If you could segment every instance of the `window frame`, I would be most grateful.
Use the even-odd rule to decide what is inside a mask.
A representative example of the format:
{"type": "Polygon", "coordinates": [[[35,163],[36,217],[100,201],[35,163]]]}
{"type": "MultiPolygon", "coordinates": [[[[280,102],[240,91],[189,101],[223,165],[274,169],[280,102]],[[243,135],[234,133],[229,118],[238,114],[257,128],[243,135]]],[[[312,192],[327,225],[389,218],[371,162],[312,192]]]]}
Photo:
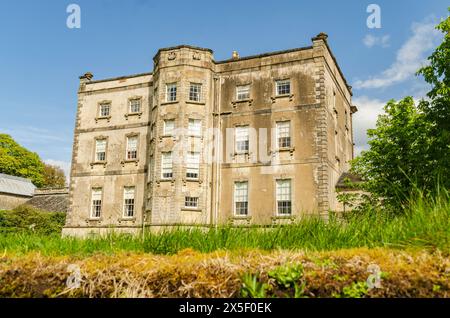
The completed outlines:
{"type": "Polygon", "coordinates": [[[101,187],[93,187],[92,189],[91,187],[90,210],[90,219],[100,219],[102,215],[103,199],[103,188],[101,187]],[[100,192],[100,200],[95,200],[96,201],[100,201],[100,204],[94,204],[94,196],[94,192],[99,190],[100,192]],[[95,206],[99,208],[99,214],[98,216],[94,215],[95,206]]]}
{"type": "Polygon", "coordinates": [[[292,179],[290,178],[279,178],[275,180],[275,199],[276,215],[280,217],[290,217],[293,215],[292,210],[292,200],[293,194],[292,183],[292,179]],[[279,200],[279,197],[282,196],[286,195],[286,193],[279,193],[279,190],[283,190],[284,189],[279,189],[279,182],[289,182],[289,200],[279,200]],[[280,208],[287,208],[289,209],[289,213],[280,213],[280,208]],[[289,203],[286,207],[280,207],[279,204],[280,202],[289,203]]]}
{"type": "Polygon", "coordinates": [[[138,97],[134,97],[136,98],[130,98],[128,101],[128,114],[131,115],[141,114],[142,112],[142,98],[138,97]],[[132,110],[133,104],[134,102],[138,102],[138,111],[134,111],[132,110]]]}
{"type": "Polygon", "coordinates": [[[185,195],[184,206],[185,209],[199,209],[199,197],[197,196],[198,197],[189,196],[185,195]],[[196,204],[194,205],[187,205],[187,204],[189,200],[187,199],[192,199],[191,202],[194,203],[196,204]]]}
{"type": "Polygon", "coordinates": [[[160,166],[161,172],[161,179],[164,180],[169,180],[173,179],[173,155],[172,151],[168,151],[166,152],[161,152],[161,168],[160,166]],[[168,176],[164,176],[165,172],[164,173],[165,169],[168,169],[168,167],[165,167],[165,155],[166,155],[170,154],[170,177],[168,176]]]}
{"type": "Polygon", "coordinates": [[[164,119],[163,122],[163,135],[166,136],[174,136],[174,134],[176,126],[176,120],[174,119],[164,119]],[[173,124],[172,130],[168,132],[167,129],[167,122],[172,122],[173,124]]]}
{"type": "Polygon", "coordinates": [[[123,212],[122,216],[126,219],[130,219],[135,218],[136,214],[136,187],[134,186],[125,186],[123,189],[123,212]],[[133,191],[133,198],[126,198],[126,194],[127,189],[132,189],[133,191]],[[129,207],[132,207],[132,212],[131,216],[128,212],[129,212],[129,207]],[[127,203],[127,200],[132,200],[132,203],[127,203]]]}
{"type": "Polygon", "coordinates": [[[248,154],[250,150],[250,129],[249,125],[243,125],[239,126],[235,126],[235,152],[238,154],[248,154]],[[239,133],[238,135],[239,130],[243,131],[245,129],[246,131],[246,139],[244,140],[238,140],[238,139],[239,133]],[[239,148],[240,143],[245,143],[246,145],[246,149],[239,149],[240,147],[239,148]]]}
{"type": "Polygon", "coordinates": [[[112,103],[108,101],[109,102],[104,101],[106,102],[101,102],[97,105],[99,105],[98,110],[98,118],[109,118],[111,115],[111,107],[112,103]],[[102,112],[104,106],[108,106],[108,113],[107,115],[103,115],[102,112]]]}
{"type": "Polygon", "coordinates": [[[193,118],[189,118],[188,121],[188,136],[197,137],[201,137],[202,135],[202,125],[203,123],[201,119],[193,118]],[[196,130],[192,130],[191,127],[191,122],[198,122],[199,124],[198,131],[196,130]]]}
{"type": "MultiPolygon", "coordinates": [[[[233,215],[236,217],[248,217],[250,213],[249,212],[249,184],[248,180],[244,180],[246,181],[235,181],[233,185],[233,215]],[[246,184],[245,195],[245,197],[246,201],[237,201],[238,194],[237,193],[237,184],[246,184]],[[246,203],[245,210],[246,208],[246,212],[245,214],[237,213],[238,208],[237,207],[237,203],[246,203]]],[[[241,196],[243,195],[238,195],[241,196]]]]}
{"type": "Polygon", "coordinates": [[[292,146],[292,131],[291,127],[292,125],[291,120],[279,120],[278,122],[277,120],[275,124],[276,128],[276,141],[277,149],[290,149],[292,146]],[[286,129],[286,127],[281,127],[281,125],[287,123],[288,125],[288,135],[283,137],[280,137],[280,128],[282,129],[286,129]],[[288,141],[288,145],[281,145],[280,140],[282,138],[286,139],[288,141]]]}
{"type": "Polygon", "coordinates": [[[107,158],[107,146],[108,142],[107,138],[101,137],[103,138],[96,138],[94,139],[95,143],[94,148],[94,162],[97,163],[102,163],[106,162],[107,158]],[[98,156],[99,153],[103,153],[98,151],[98,143],[100,142],[104,142],[104,149],[103,154],[104,152],[104,157],[103,159],[99,159],[98,156]]]}
{"type": "MultiPolygon", "coordinates": [[[[139,135],[137,134],[131,134],[126,136],[125,158],[126,161],[138,161],[139,147],[139,135]],[[135,158],[129,157],[129,151],[130,153],[129,146],[129,140],[133,138],[137,139],[136,140],[136,149],[134,150],[135,152],[135,158]]],[[[133,151],[132,149],[131,151],[133,151]]]]}
{"type": "Polygon", "coordinates": [[[190,82],[189,85],[188,100],[191,102],[201,102],[202,100],[202,83],[190,82]],[[194,91],[193,88],[196,87],[198,88],[198,91],[194,91]],[[198,98],[196,99],[191,98],[194,96],[198,96],[198,98]],[[194,95],[195,94],[197,95],[194,95]]]}
{"type": "Polygon", "coordinates": [[[166,92],[165,101],[170,103],[171,102],[176,102],[178,99],[178,87],[177,82],[174,82],[170,83],[166,83],[166,92]],[[171,86],[173,89],[174,87],[174,92],[173,91],[170,91],[171,86]],[[173,93],[174,93],[174,99],[171,97],[173,93]]]}
{"type": "Polygon", "coordinates": [[[201,152],[189,151],[186,156],[186,173],[185,175],[187,180],[199,180],[200,176],[200,170],[201,152]],[[190,162],[190,158],[189,157],[191,155],[195,155],[198,159],[194,161],[196,162],[190,162]],[[197,173],[196,174],[196,176],[189,176],[190,173],[193,174],[197,173]],[[196,172],[190,172],[189,171],[190,168],[192,171],[196,170],[196,172]],[[197,166],[193,167],[194,163],[197,166]]]}
{"type": "MultiPolygon", "coordinates": [[[[290,79],[280,79],[275,81],[275,95],[278,96],[287,96],[291,95],[292,91],[292,83],[290,79]],[[289,90],[288,92],[281,92],[280,94],[280,88],[284,86],[286,86],[286,82],[288,84],[289,90]]],[[[285,88],[284,90],[286,90],[285,88]]]]}
{"type": "Polygon", "coordinates": [[[251,89],[250,84],[246,84],[242,85],[236,85],[236,101],[245,101],[250,99],[250,95],[251,89]],[[246,97],[242,97],[241,95],[246,94],[241,92],[238,90],[243,88],[246,88],[247,90],[246,97]]]}

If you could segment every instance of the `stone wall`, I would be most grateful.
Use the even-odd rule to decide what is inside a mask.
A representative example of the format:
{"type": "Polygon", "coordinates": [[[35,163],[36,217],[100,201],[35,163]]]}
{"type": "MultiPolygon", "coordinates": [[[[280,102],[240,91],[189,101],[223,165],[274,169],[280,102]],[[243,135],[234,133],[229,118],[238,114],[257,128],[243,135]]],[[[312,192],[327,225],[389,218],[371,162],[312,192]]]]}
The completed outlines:
{"type": "Polygon", "coordinates": [[[56,212],[67,212],[69,207],[69,199],[68,188],[59,188],[57,189],[36,189],[34,196],[29,200],[25,203],[43,211],[56,212]]]}
{"type": "Polygon", "coordinates": [[[28,197],[14,195],[12,194],[0,193],[0,210],[11,210],[27,202],[30,198],[28,197]]]}

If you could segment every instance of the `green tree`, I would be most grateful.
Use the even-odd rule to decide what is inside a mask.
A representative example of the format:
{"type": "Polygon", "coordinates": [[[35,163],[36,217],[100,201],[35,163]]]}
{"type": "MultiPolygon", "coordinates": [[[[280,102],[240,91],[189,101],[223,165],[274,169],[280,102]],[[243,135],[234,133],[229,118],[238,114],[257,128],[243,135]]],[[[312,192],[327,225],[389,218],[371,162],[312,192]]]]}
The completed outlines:
{"type": "Polygon", "coordinates": [[[376,128],[368,130],[369,144],[369,151],[364,151],[352,163],[352,170],[366,179],[364,187],[378,198],[383,198],[383,202],[394,204],[402,203],[416,187],[427,192],[434,191],[438,182],[450,189],[450,40],[450,17],[446,18],[436,28],[444,33],[444,39],[428,59],[430,64],[420,69],[417,73],[423,76],[426,82],[431,84],[431,90],[427,95],[429,100],[423,100],[416,106],[412,98],[407,97],[397,103],[393,100],[388,102],[384,109],[384,113],[378,117],[376,128]]]}
{"type": "Polygon", "coordinates": [[[31,152],[18,144],[18,143],[14,141],[12,137],[6,134],[0,134],[0,173],[1,173],[28,178],[38,187],[44,186],[44,176],[43,178],[44,165],[39,156],[35,153],[31,152]]]}
{"type": "Polygon", "coordinates": [[[59,167],[53,165],[45,164],[44,167],[43,175],[44,179],[44,186],[47,187],[54,187],[58,188],[65,187],[66,183],[66,179],[64,171],[59,167]]]}
{"type": "Polygon", "coordinates": [[[420,69],[417,73],[423,76],[426,82],[431,84],[432,88],[428,94],[429,100],[422,100],[418,106],[425,114],[427,119],[431,124],[431,143],[429,151],[433,161],[433,169],[428,172],[436,178],[440,177],[440,182],[450,189],[450,89],[450,16],[440,22],[436,28],[444,34],[442,43],[436,49],[428,59],[430,64],[420,69]]]}
{"type": "Polygon", "coordinates": [[[434,181],[427,171],[432,168],[433,160],[429,157],[430,137],[430,125],[427,121],[424,114],[415,105],[412,97],[407,97],[398,102],[390,100],[384,108],[384,114],[379,116],[375,128],[367,131],[370,149],[361,153],[352,163],[353,172],[359,174],[365,178],[365,189],[379,197],[383,197],[387,202],[394,203],[406,198],[414,186],[425,187],[431,186],[434,181]]]}

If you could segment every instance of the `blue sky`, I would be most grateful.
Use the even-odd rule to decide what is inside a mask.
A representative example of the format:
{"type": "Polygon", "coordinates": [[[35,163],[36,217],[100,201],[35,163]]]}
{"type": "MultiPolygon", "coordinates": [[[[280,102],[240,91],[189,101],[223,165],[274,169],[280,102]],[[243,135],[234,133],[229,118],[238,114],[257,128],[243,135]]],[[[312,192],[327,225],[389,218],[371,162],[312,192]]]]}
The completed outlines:
{"type": "Polygon", "coordinates": [[[0,8],[0,37],[2,41],[0,53],[0,133],[10,133],[19,143],[36,152],[46,161],[60,165],[67,170],[70,162],[76,107],[76,95],[79,75],[91,70],[96,79],[152,71],[152,59],[158,48],[181,44],[190,44],[213,49],[216,61],[229,58],[233,50],[238,50],[241,56],[311,45],[311,37],[323,31],[329,35],[329,43],[348,81],[353,87],[353,101],[360,109],[354,119],[357,152],[366,147],[365,130],[373,126],[377,115],[386,101],[409,95],[419,98],[425,94],[427,86],[413,74],[440,41],[440,35],[432,29],[441,17],[447,17],[449,2],[441,0],[417,1],[406,0],[388,1],[375,0],[319,1],[234,1],[166,1],[134,0],[125,1],[107,0],[76,0],[8,1],[2,0],[0,8]],[[73,2],[81,7],[81,29],[68,29],[66,8],[73,2]],[[381,7],[381,29],[367,28],[367,6],[373,2],[381,7]]]}

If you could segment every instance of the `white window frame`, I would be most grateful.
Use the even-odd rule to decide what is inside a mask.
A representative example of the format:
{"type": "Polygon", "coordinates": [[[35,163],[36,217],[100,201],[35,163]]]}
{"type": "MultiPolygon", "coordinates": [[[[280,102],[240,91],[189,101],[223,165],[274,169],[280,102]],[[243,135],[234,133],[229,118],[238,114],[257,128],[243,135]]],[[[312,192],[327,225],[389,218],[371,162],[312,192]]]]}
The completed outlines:
{"type": "Polygon", "coordinates": [[[99,104],[99,118],[105,118],[110,116],[111,114],[111,103],[106,103],[104,102],[99,104]],[[107,114],[103,114],[104,109],[102,108],[107,107],[108,111],[107,114]]]}
{"type": "Polygon", "coordinates": [[[169,180],[173,178],[173,163],[172,152],[162,152],[161,155],[161,178],[165,180],[169,180]],[[165,174],[169,174],[170,172],[170,176],[165,176],[165,174]]]}
{"type": "Polygon", "coordinates": [[[276,199],[276,212],[277,216],[291,216],[292,214],[292,179],[276,179],[276,191],[275,195],[276,199]],[[280,210],[284,208],[289,210],[289,213],[280,213],[280,210]],[[280,206],[280,202],[281,203],[285,204],[285,206],[280,206]],[[290,186],[286,187],[287,183],[290,186]]]}
{"type": "Polygon", "coordinates": [[[189,101],[200,102],[201,100],[202,88],[202,84],[200,83],[195,83],[191,82],[189,86],[189,101]]]}
{"type": "Polygon", "coordinates": [[[291,127],[291,123],[290,119],[285,121],[280,121],[276,122],[276,140],[278,149],[288,148],[292,147],[291,127]],[[280,138],[285,138],[284,142],[285,144],[280,143],[280,138]]]}
{"type": "Polygon", "coordinates": [[[92,188],[91,191],[91,205],[90,218],[93,219],[100,219],[102,214],[103,189],[99,187],[97,188],[92,188]],[[98,216],[97,214],[98,211],[98,216]]]}
{"type": "Polygon", "coordinates": [[[202,120],[200,119],[189,118],[188,125],[188,135],[190,136],[194,136],[198,137],[202,135],[202,120]]]}
{"type": "Polygon", "coordinates": [[[178,87],[177,89],[177,84],[176,82],[174,83],[170,83],[166,84],[166,102],[173,102],[177,101],[177,93],[178,87]]]}
{"type": "Polygon", "coordinates": [[[172,136],[174,135],[175,127],[175,119],[166,119],[165,121],[164,119],[163,134],[166,136],[172,136]],[[169,122],[173,123],[171,128],[166,124],[169,122]]]}
{"type": "Polygon", "coordinates": [[[129,114],[137,114],[141,113],[142,107],[141,99],[139,98],[134,98],[129,100],[129,114]],[[137,107],[137,110],[132,108],[134,108],[137,107]]]}
{"type": "Polygon", "coordinates": [[[187,153],[186,162],[186,178],[189,179],[193,179],[197,180],[199,179],[200,167],[200,152],[189,152],[187,153]]]}
{"type": "Polygon", "coordinates": [[[276,96],[279,96],[290,95],[292,91],[292,87],[290,79],[284,79],[282,80],[277,80],[276,83],[275,87],[276,89],[276,96]],[[287,91],[286,87],[290,88],[287,91]]]}
{"type": "Polygon", "coordinates": [[[249,215],[249,202],[248,198],[249,196],[249,185],[248,181],[238,181],[234,183],[233,199],[233,203],[234,215],[238,217],[244,217],[249,215]],[[244,209],[246,213],[238,213],[238,210],[241,210],[244,209]],[[239,206],[239,209],[238,206],[239,203],[244,204],[244,206],[239,206]],[[244,186],[245,184],[245,188],[239,188],[240,186],[244,186]]]}
{"type": "Polygon", "coordinates": [[[250,99],[250,86],[249,84],[247,85],[240,85],[236,86],[236,100],[241,101],[250,99]]]}
{"type": "Polygon", "coordinates": [[[106,159],[107,139],[103,138],[99,139],[95,139],[95,162],[105,162],[106,160],[106,159]],[[100,142],[103,143],[103,149],[98,149],[100,148],[99,145],[100,142]],[[103,154],[103,159],[99,158],[99,156],[102,152],[103,154]],[[102,150],[104,151],[101,151],[102,150]]]}
{"type": "Polygon", "coordinates": [[[135,201],[136,195],[136,187],[132,186],[128,187],[124,187],[123,196],[123,218],[133,218],[135,217],[136,207],[136,199],[135,201]],[[131,216],[130,213],[130,207],[131,209],[131,216]]]}
{"type": "Polygon", "coordinates": [[[243,153],[249,153],[250,145],[250,131],[249,126],[236,126],[235,129],[235,149],[236,153],[242,154],[243,153]],[[246,147],[241,146],[246,144],[246,147]]]}
{"type": "Polygon", "coordinates": [[[185,196],[185,200],[184,207],[187,209],[198,209],[199,207],[199,197],[197,197],[185,196]]]}
{"type": "Polygon", "coordinates": [[[131,136],[127,136],[126,143],[126,160],[132,161],[134,160],[138,160],[138,149],[139,139],[137,135],[133,135],[131,136]],[[130,146],[130,140],[135,139],[136,141],[136,142],[135,146],[131,147],[130,146]],[[134,156],[133,154],[134,152],[134,156]]]}

